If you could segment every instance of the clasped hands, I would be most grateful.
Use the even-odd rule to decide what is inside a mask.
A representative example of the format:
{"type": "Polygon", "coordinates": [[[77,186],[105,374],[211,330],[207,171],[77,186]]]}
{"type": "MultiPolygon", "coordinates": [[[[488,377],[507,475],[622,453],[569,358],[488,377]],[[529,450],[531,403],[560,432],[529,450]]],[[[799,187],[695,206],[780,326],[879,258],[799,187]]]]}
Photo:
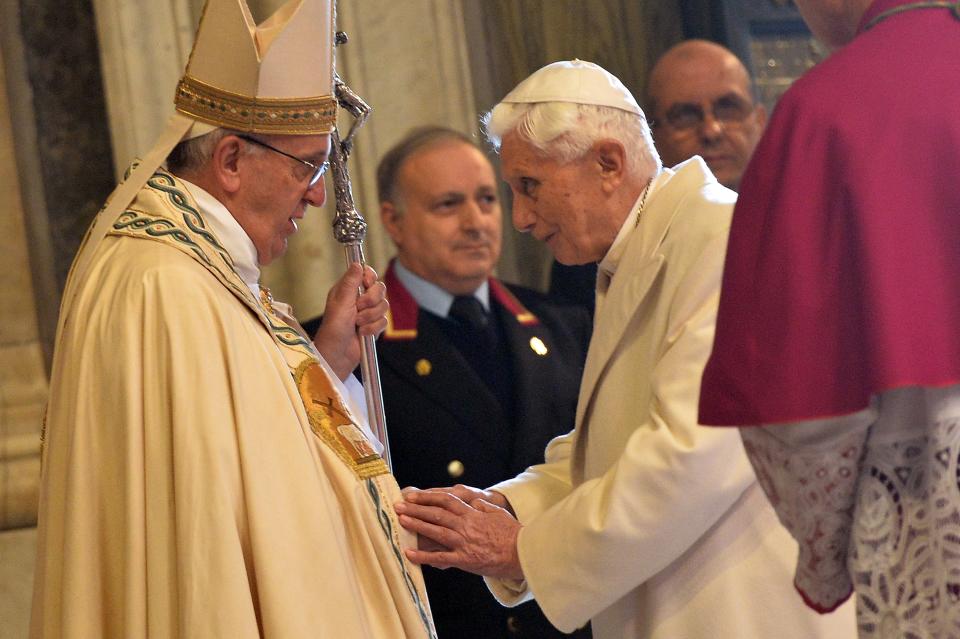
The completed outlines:
{"type": "Polygon", "coordinates": [[[442,568],[453,567],[488,577],[520,580],[524,578],[517,550],[517,537],[522,526],[511,513],[509,502],[501,493],[457,485],[452,487],[421,490],[414,488],[403,489],[404,500],[394,505],[401,525],[418,536],[418,548],[404,551],[411,562],[442,568]]]}

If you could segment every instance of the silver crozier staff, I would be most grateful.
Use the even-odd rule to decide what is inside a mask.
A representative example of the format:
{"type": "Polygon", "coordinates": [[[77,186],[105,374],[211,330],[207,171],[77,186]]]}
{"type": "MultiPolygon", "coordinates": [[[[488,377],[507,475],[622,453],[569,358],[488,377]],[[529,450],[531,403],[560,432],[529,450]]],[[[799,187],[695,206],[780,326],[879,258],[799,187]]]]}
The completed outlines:
{"type": "MultiPolygon", "coordinates": [[[[334,238],[344,246],[347,262],[364,264],[362,244],[366,234],[367,224],[355,207],[347,164],[354,133],[364,122],[372,109],[335,74],[335,96],[340,106],[349,112],[355,119],[346,137],[341,139],[336,129],[331,136],[331,150],[329,158],[334,185],[336,213],[333,223],[334,238]]],[[[383,446],[383,457],[389,469],[393,471],[384,411],[376,349],[375,338],[369,335],[361,337],[361,369],[368,414],[374,433],[383,446]]],[[[339,31],[335,37],[338,45],[346,42],[346,35],[339,31]]]]}

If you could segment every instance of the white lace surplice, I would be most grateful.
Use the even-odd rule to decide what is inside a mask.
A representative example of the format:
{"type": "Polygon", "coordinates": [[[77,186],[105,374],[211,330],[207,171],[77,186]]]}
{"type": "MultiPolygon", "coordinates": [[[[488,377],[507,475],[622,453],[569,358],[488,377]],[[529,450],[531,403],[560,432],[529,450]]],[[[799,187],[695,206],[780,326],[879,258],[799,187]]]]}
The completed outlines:
{"type": "Polygon", "coordinates": [[[784,524],[800,544],[795,584],[809,605],[820,611],[832,610],[855,590],[860,637],[891,639],[960,639],[960,385],[939,389],[911,387],[889,391],[876,398],[866,410],[836,418],[740,429],[746,449],[760,482],[784,524]]]}

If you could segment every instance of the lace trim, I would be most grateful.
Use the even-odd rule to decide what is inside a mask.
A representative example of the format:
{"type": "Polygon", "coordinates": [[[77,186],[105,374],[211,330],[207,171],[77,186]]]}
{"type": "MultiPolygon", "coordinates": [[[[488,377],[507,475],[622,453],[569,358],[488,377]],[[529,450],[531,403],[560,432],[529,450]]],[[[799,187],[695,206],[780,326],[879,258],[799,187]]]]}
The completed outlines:
{"type": "Polygon", "coordinates": [[[881,444],[867,438],[868,432],[851,433],[832,449],[813,451],[787,445],[758,427],[740,430],[746,449],[759,480],[784,525],[799,542],[800,550],[795,583],[808,603],[820,611],[831,610],[856,589],[859,635],[861,639],[960,639],[960,424],[960,420],[952,419],[915,427],[921,435],[881,444]]]}
{"type": "Polygon", "coordinates": [[[794,584],[811,607],[823,613],[833,610],[849,597],[853,587],[846,564],[855,503],[858,468],[866,438],[866,431],[856,432],[840,439],[835,447],[825,451],[806,452],[787,445],[760,428],[745,428],[740,431],[747,453],[761,485],[775,509],[780,520],[799,544],[799,555],[794,584]]]}
{"type": "Polygon", "coordinates": [[[889,444],[870,444],[861,472],[861,482],[856,507],[849,566],[858,596],[858,622],[861,637],[909,639],[960,638],[960,466],[960,423],[956,419],[935,423],[927,428],[927,434],[889,444]]]}

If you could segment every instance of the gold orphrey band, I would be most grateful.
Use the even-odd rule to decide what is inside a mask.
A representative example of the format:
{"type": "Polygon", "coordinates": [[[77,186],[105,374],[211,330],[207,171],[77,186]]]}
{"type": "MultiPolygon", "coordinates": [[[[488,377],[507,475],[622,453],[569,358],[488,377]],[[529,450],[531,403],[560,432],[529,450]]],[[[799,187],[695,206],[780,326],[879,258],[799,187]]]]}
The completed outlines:
{"type": "Polygon", "coordinates": [[[177,110],[185,114],[210,124],[247,132],[273,134],[320,134],[331,133],[335,128],[337,104],[332,95],[293,99],[271,98],[252,98],[219,89],[189,76],[184,76],[178,85],[175,100],[177,110]]]}

